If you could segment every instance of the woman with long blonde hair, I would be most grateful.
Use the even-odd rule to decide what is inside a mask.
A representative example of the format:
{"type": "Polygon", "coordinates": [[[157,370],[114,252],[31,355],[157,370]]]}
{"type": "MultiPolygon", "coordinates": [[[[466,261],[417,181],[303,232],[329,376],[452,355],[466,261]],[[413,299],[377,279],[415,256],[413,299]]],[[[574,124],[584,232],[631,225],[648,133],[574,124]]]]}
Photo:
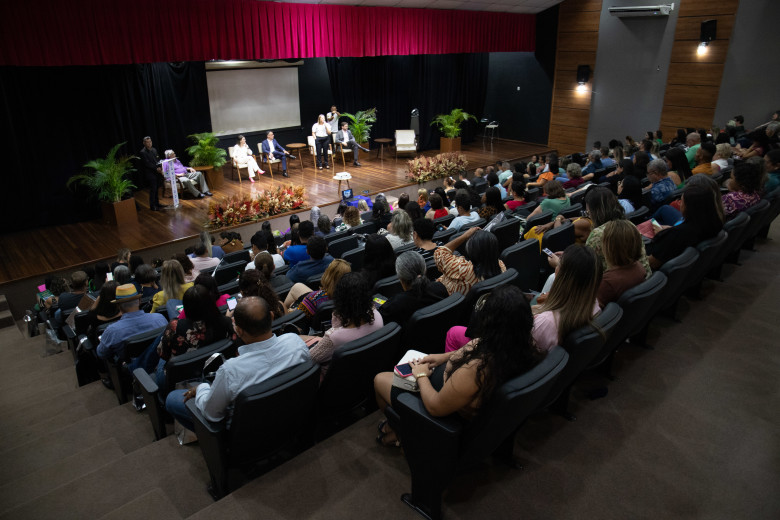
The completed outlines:
{"type": "Polygon", "coordinates": [[[193,282],[185,283],[185,276],[182,266],[179,261],[175,260],[168,260],[163,263],[160,280],[161,290],[155,294],[152,300],[152,307],[151,312],[155,312],[160,306],[165,305],[169,299],[176,299],[181,300],[185,291],[193,286],[193,282]]]}

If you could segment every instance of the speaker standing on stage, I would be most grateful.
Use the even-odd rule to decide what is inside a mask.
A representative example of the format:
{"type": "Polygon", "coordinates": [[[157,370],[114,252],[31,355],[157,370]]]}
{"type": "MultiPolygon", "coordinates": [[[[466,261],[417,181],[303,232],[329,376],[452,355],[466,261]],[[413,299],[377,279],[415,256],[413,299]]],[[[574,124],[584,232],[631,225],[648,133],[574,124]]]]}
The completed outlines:
{"type": "Polygon", "coordinates": [[[326,115],[326,119],[330,126],[332,134],[339,130],[339,126],[338,122],[341,114],[338,112],[337,107],[333,105],[330,112],[326,115]]]}
{"type": "Polygon", "coordinates": [[[149,206],[151,210],[156,211],[163,210],[166,206],[159,205],[158,192],[162,179],[162,169],[159,164],[160,158],[156,149],[152,147],[152,138],[148,136],[143,138],[143,148],[139,154],[141,159],[140,163],[141,169],[149,185],[149,206]]]}
{"type": "Polygon", "coordinates": [[[246,138],[242,135],[238,135],[238,142],[233,149],[233,157],[239,168],[247,167],[250,180],[253,184],[255,182],[254,178],[256,173],[264,174],[265,172],[260,169],[249,147],[246,142],[246,138]]]}
{"type": "Polygon", "coordinates": [[[361,147],[356,141],[352,133],[348,128],[348,122],[343,122],[341,126],[341,130],[338,131],[336,135],[336,141],[343,144],[345,146],[352,149],[354,156],[354,166],[361,166],[358,159],[359,157],[359,149],[369,153],[368,148],[361,147]]]}
{"type": "Polygon", "coordinates": [[[327,147],[330,143],[332,131],[330,126],[325,121],[325,115],[320,114],[318,118],[318,122],[313,125],[312,130],[312,134],[315,138],[316,151],[317,155],[317,164],[319,169],[323,169],[323,162],[325,168],[329,170],[327,147]]]}

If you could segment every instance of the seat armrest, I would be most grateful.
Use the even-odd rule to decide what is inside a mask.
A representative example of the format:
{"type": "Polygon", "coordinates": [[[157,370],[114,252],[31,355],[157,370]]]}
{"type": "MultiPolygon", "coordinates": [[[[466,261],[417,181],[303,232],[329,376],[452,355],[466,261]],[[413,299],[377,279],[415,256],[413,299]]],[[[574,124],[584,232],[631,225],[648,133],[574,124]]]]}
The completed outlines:
{"type": "Polygon", "coordinates": [[[219,422],[212,422],[205,418],[202,413],[198,410],[194,399],[189,399],[185,404],[191,416],[199,438],[201,437],[201,432],[216,436],[218,436],[226,432],[226,419],[219,422]]]}
{"type": "Polygon", "coordinates": [[[156,394],[159,390],[158,386],[154,380],[151,377],[143,368],[138,368],[133,371],[133,375],[137,382],[142,387],[144,392],[150,395],[156,394]]]}
{"type": "Polygon", "coordinates": [[[417,428],[424,428],[434,434],[439,434],[450,438],[459,436],[462,429],[462,423],[458,418],[453,415],[445,417],[434,417],[426,410],[421,398],[414,394],[410,393],[403,393],[399,396],[395,407],[403,423],[408,423],[411,419],[415,424],[415,429],[407,431],[417,431],[417,428]]]}
{"type": "Polygon", "coordinates": [[[77,337],[76,336],[75,332],[73,330],[70,326],[66,324],[62,326],[62,331],[68,340],[72,340],[77,337]]]}

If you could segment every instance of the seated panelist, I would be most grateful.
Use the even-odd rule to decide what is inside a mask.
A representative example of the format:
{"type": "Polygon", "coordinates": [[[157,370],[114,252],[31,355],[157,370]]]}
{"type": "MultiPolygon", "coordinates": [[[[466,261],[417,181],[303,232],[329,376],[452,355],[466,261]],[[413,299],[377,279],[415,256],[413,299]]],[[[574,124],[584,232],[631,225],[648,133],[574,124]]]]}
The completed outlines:
{"type": "MultiPolygon", "coordinates": [[[[180,161],[173,150],[170,149],[165,151],[166,159],[173,159],[172,163],[173,167],[173,173],[180,181],[185,189],[196,198],[203,198],[206,196],[213,196],[209,189],[204,174],[201,172],[189,167],[185,167],[180,161]],[[200,189],[199,191],[193,184],[197,182],[200,189]]],[[[171,170],[166,170],[167,174],[171,170]]]]}
{"type": "Polygon", "coordinates": [[[357,143],[352,133],[348,128],[348,123],[344,121],[341,125],[341,129],[336,134],[336,142],[340,143],[344,146],[352,149],[354,156],[354,166],[362,166],[359,162],[359,149],[369,153],[369,149],[361,146],[357,143]]]}
{"type": "MultiPolygon", "coordinates": [[[[270,130],[267,134],[267,140],[262,141],[261,148],[263,154],[271,154],[273,157],[282,161],[283,176],[288,178],[287,169],[287,159],[288,155],[291,159],[295,159],[296,157],[292,155],[280,145],[274,137],[274,133],[270,130]]],[[[266,161],[265,156],[262,160],[266,161]]]]}

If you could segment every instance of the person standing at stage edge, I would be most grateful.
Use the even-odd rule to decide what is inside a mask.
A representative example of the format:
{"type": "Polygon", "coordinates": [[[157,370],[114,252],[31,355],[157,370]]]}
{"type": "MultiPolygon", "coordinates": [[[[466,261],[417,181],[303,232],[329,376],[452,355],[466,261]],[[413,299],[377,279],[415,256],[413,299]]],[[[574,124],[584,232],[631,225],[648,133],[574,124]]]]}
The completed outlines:
{"type": "Polygon", "coordinates": [[[159,165],[160,159],[159,155],[156,149],[152,147],[152,141],[151,137],[147,136],[143,138],[143,147],[139,154],[141,159],[140,163],[141,169],[149,185],[149,208],[154,211],[159,211],[167,207],[159,204],[159,188],[163,179],[161,166],[159,165]]]}
{"type": "Polygon", "coordinates": [[[317,165],[320,170],[323,169],[323,162],[325,168],[329,170],[328,157],[328,148],[332,133],[331,126],[326,123],[324,114],[320,114],[318,117],[318,122],[313,125],[312,130],[312,134],[315,139],[315,145],[317,156],[317,165]]]}

